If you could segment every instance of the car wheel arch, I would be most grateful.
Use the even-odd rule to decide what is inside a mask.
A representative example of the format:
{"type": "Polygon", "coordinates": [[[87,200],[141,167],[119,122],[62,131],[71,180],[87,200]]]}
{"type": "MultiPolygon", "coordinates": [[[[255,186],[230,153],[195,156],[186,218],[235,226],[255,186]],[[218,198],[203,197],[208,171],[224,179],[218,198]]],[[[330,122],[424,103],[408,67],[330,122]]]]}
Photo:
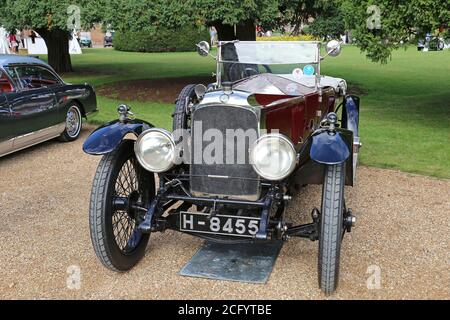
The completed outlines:
{"type": "Polygon", "coordinates": [[[85,108],[81,101],[77,99],[74,99],[72,100],[66,105],[70,107],[72,104],[76,104],[80,109],[82,117],[86,119],[86,113],[85,108]]]}

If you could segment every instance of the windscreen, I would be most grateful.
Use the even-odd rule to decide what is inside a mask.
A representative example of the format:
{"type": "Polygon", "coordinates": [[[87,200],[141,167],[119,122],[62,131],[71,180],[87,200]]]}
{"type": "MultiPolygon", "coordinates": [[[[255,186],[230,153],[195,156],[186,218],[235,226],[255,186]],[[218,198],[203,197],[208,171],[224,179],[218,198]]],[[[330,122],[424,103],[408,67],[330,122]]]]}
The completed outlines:
{"type": "Polygon", "coordinates": [[[242,42],[237,42],[221,44],[221,57],[219,62],[221,66],[221,81],[234,82],[259,74],[277,74],[301,76],[304,75],[312,76],[318,74],[318,66],[320,62],[320,58],[319,54],[320,46],[319,42],[293,42],[265,41],[250,42],[246,41],[242,42]]]}
{"type": "Polygon", "coordinates": [[[315,42],[302,42],[260,41],[245,41],[241,42],[229,43],[221,45],[221,58],[220,62],[225,63],[231,63],[254,64],[262,65],[293,64],[313,64],[319,62],[319,43],[315,42]]]}

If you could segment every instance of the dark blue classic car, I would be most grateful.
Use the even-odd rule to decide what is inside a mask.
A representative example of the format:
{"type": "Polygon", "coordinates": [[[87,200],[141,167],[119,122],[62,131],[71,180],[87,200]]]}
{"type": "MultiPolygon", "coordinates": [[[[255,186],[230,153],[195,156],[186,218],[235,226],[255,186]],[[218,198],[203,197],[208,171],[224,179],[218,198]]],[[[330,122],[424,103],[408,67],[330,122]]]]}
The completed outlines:
{"type": "Polygon", "coordinates": [[[59,137],[63,141],[73,141],[79,137],[82,126],[82,118],[95,111],[97,107],[95,92],[90,85],[74,85],[66,84],[49,65],[39,59],[25,56],[7,55],[0,55],[0,157],[5,155],[48,140],[59,137]]]}

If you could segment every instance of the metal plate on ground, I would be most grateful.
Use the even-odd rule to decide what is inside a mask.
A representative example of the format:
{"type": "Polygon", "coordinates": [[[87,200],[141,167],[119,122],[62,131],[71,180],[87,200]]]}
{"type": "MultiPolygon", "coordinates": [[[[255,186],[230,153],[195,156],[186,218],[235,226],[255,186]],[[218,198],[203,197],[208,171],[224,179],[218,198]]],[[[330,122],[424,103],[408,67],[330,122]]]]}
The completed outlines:
{"type": "Polygon", "coordinates": [[[221,244],[206,242],[204,244],[194,256],[183,268],[179,273],[184,276],[205,278],[209,279],[263,284],[267,282],[272,271],[277,258],[282,246],[282,241],[274,241],[270,242],[242,244],[221,244]]]}

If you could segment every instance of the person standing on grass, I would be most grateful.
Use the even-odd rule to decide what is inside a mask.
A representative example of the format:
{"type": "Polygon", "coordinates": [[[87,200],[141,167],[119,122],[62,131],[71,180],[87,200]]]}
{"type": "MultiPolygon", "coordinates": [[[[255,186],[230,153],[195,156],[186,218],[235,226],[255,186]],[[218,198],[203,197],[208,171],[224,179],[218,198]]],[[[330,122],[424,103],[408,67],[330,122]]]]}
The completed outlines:
{"type": "Polygon", "coordinates": [[[32,41],[32,44],[35,44],[35,40],[37,36],[35,32],[34,31],[33,29],[30,34],[30,37],[32,41]]]}
{"type": "MultiPolygon", "coordinates": [[[[17,47],[17,51],[19,51],[22,41],[22,38],[21,33],[19,30],[16,34],[16,41],[18,45],[17,47]]],[[[22,48],[24,47],[22,44],[22,48]]]]}
{"type": "Polygon", "coordinates": [[[13,33],[15,32],[11,32],[9,35],[8,39],[10,44],[10,47],[13,53],[17,53],[18,51],[18,45],[19,45],[15,34],[13,33]]]}
{"type": "Polygon", "coordinates": [[[215,27],[213,26],[212,25],[209,29],[210,37],[211,46],[213,47],[214,46],[216,41],[217,31],[215,27]]]}

